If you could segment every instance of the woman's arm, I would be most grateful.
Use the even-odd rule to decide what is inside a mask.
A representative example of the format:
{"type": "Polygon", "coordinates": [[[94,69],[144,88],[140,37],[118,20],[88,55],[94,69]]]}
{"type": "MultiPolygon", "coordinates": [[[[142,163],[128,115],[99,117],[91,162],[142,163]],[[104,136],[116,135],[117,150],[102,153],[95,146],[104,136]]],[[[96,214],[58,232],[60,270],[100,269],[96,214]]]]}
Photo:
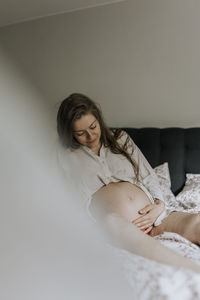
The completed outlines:
{"type": "Polygon", "coordinates": [[[154,198],[164,201],[163,195],[161,190],[159,182],[156,174],[154,170],[149,163],[141,151],[135,143],[131,140],[133,149],[134,149],[132,156],[135,161],[138,165],[139,169],[139,179],[143,185],[147,188],[150,193],[154,198]],[[148,179],[150,175],[151,180],[151,184],[150,185],[146,185],[147,177],[148,179]]]}
{"type": "Polygon", "coordinates": [[[190,260],[163,246],[160,242],[145,234],[141,231],[135,226],[127,221],[122,217],[113,213],[106,216],[106,222],[108,229],[111,233],[111,237],[113,242],[115,246],[122,248],[133,253],[155,261],[160,263],[183,268],[190,269],[196,272],[200,273],[200,266],[195,264],[190,260]]]}
{"type": "MultiPolygon", "coordinates": [[[[152,196],[155,200],[154,205],[149,205],[140,210],[141,217],[136,220],[135,226],[139,222],[144,222],[150,226],[153,224],[156,226],[160,225],[162,221],[166,216],[164,199],[156,173],[142,153],[141,151],[126,132],[124,132],[122,137],[123,141],[129,138],[127,145],[127,150],[135,162],[138,166],[139,170],[139,180],[146,189],[152,196]],[[152,184],[148,184],[149,178],[151,183],[152,184]]],[[[145,225],[144,223],[139,225],[145,225]]]]}
{"type": "Polygon", "coordinates": [[[141,230],[145,232],[149,232],[149,228],[152,228],[153,224],[154,226],[158,226],[161,222],[159,222],[159,218],[161,219],[162,220],[164,218],[165,214],[164,215],[165,207],[164,202],[158,199],[155,199],[154,204],[149,204],[139,211],[139,214],[140,212],[141,216],[131,222],[135,225],[141,230]],[[161,218],[159,217],[162,217],[162,213],[163,214],[163,218],[161,218]]]}
{"type": "Polygon", "coordinates": [[[147,188],[150,193],[153,197],[161,200],[164,201],[163,196],[157,176],[154,170],[149,163],[139,148],[125,131],[123,131],[120,139],[120,143],[122,144],[126,144],[127,150],[133,160],[137,165],[139,169],[139,181],[147,188]],[[145,181],[150,175],[153,180],[153,185],[148,186],[146,187],[145,185],[145,181]],[[127,141],[128,138],[128,143],[127,141]]]}

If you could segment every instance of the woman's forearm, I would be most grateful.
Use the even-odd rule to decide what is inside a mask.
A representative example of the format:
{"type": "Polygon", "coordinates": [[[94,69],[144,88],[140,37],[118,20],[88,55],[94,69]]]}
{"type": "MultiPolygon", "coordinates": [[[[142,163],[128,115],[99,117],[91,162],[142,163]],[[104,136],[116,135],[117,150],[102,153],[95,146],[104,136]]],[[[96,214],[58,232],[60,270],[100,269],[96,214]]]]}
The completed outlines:
{"type": "Polygon", "coordinates": [[[200,266],[195,264],[190,260],[186,258],[171,250],[164,246],[158,241],[140,231],[136,226],[130,223],[120,216],[116,214],[111,214],[106,216],[106,222],[108,227],[111,232],[113,239],[115,245],[122,248],[134,253],[134,254],[139,255],[152,260],[156,261],[160,263],[183,268],[190,269],[199,273],[200,273],[200,266]]]}

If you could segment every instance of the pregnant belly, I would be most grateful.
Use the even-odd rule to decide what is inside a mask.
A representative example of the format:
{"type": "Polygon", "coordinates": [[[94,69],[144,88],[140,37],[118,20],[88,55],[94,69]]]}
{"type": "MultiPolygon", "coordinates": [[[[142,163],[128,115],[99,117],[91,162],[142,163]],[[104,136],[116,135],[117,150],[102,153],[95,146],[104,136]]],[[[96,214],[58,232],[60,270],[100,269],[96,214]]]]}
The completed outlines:
{"type": "Polygon", "coordinates": [[[147,205],[151,203],[147,195],[137,186],[128,182],[118,182],[116,183],[111,183],[108,185],[103,187],[94,194],[91,206],[92,211],[100,211],[106,213],[114,212],[119,214],[124,217],[130,222],[136,219],[141,215],[137,212],[147,205]]]}

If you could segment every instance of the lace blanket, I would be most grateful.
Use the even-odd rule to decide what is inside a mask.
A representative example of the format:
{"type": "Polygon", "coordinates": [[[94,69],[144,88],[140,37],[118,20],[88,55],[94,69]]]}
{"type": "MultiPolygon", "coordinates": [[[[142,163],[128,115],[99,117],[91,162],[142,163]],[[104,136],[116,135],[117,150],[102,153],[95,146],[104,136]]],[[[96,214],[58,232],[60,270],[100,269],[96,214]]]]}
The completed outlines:
{"type": "MultiPolygon", "coordinates": [[[[114,251],[122,265],[123,272],[131,287],[133,292],[133,299],[142,300],[174,300],[194,300],[200,299],[200,274],[189,270],[173,267],[159,263],[153,261],[136,255],[122,249],[115,248],[114,251]]],[[[200,248],[178,234],[169,232],[166,232],[156,237],[154,237],[167,247],[192,260],[196,263],[200,265],[200,248]]]]}
{"type": "MultiPolygon", "coordinates": [[[[200,300],[200,274],[182,268],[178,268],[162,264],[136,255],[121,249],[114,249],[115,253],[122,264],[124,274],[133,290],[132,299],[143,300],[180,300],[200,300]]],[[[183,190],[176,199],[170,189],[171,184],[167,162],[154,169],[158,178],[165,199],[165,203],[168,213],[172,211],[181,211],[191,213],[200,213],[200,175],[189,174],[187,177],[186,184],[183,190]]],[[[165,246],[192,260],[197,264],[200,264],[200,247],[192,243],[178,234],[170,232],[164,232],[164,233],[154,238],[160,241],[165,246]]],[[[146,186],[157,186],[154,181],[154,177],[150,176],[146,178],[146,186]]]]}

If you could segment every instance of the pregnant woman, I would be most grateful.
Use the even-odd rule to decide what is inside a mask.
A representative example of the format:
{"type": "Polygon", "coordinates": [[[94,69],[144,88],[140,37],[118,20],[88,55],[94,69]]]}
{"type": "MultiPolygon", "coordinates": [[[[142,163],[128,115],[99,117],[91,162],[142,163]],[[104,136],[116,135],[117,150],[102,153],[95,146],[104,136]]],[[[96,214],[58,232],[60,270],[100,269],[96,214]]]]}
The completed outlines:
{"type": "Polygon", "coordinates": [[[150,175],[156,180],[156,176],[153,170],[139,149],[125,132],[121,130],[110,130],[104,122],[100,109],[93,101],[83,94],[73,93],[61,103],[57,116],[57,129],[60,140],[63,146],[63,150],[60,156],[60,161],[64,169],[66,165],[70,167],[70,174],[76,183],[77,188],[81,191],[85,204],[92,215],[102,220],[106,220],[118,242],[126,249],[161,262],[192,268],[199,271],[199,267],[195,265],[191,262],[159,244],[159,242],[146,235],[154,236],[160,234],[164,231],[169,231],[178,233],[196,243],[200,243],[200,226],[199,215],[177,212],[172,212],[167,216],[162,194],[160,190],[158,181],[156,189],[147,189],[143,183],[144,179],[150,175]],[[154,247],[158,250],[156,257],[154,253],[146,249],[154,247]]]}

